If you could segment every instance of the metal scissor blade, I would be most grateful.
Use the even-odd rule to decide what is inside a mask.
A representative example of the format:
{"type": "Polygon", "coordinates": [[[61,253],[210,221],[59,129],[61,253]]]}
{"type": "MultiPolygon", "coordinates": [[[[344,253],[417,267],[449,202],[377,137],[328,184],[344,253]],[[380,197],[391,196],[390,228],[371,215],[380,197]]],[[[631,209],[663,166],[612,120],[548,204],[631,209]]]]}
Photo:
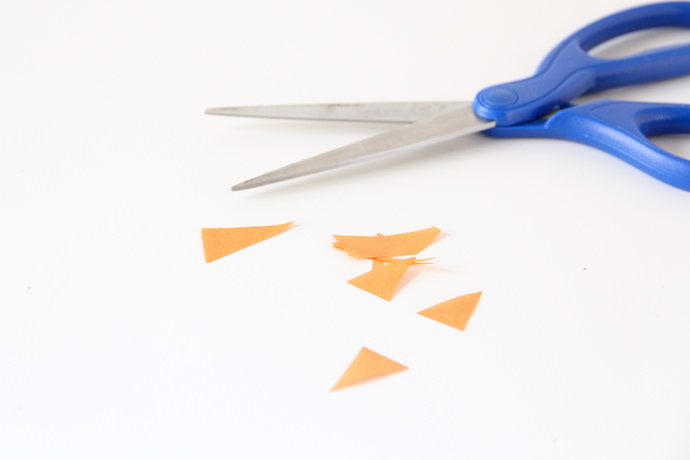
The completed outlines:
{"type": "Polygon", "coordinates": [[[460,107],[439,115],[396,128],[386,132],[283,167],[233,186],[232,190],[241,190],[256,187],[324,171],[374,158],[398,151],[406,147],[418,146],[484,130],[489,129],[495,126],[495,122],[478,118],[474,113],[471,103],[466,103],[460,107]]]}
{"type": "Polygon", "coordinates": [[[447,101],[427,101],[425,102],[395,102],[361,103],[312,104],[294,105],[249,106],[214,108],[206,110],[206,114],[249,117],[291,119],[314,120],[409,123],[438,115],[459,107],[465,105],[465,102],[447,101]]]}

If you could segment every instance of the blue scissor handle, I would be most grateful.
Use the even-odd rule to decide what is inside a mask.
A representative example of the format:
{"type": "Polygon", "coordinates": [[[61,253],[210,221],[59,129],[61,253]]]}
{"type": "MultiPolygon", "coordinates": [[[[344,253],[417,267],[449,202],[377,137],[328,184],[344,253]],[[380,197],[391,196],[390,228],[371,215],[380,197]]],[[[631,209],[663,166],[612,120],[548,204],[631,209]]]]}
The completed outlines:
{"type": "Polygon", "coordinates": [[[498,127],[483,132],[493,137],[547,137],[572,140],[589,145],[608,152],[620,158],[662,181],[684,190],[690,191],[690,161],[665,151],[649,140],[648,136],[679,133],[690,133],[690,105],[648,103],[606,100],[601,100],[567,108],[548,118],[512,126],[498,127]]]}
{"type": "Polygon", "coordinates": [[[561,43],[544,59],[534,76],[523,80],[490,87],[479,92],[474,102],[475,113],[483,118],[495,120],[498,126],[508,126],[536,119],[564,106],[580,95],[609,88],[674,77],[690,73],[690,44],[661,48],[618,59],[606,59],[589,56],[588,51],[599,44],[618,36],[638,30],[661,27],[690,27],[690,2],[670,2],[647,5],[623,11],[604,18],[591,24],[576,32],[561,43]]]}

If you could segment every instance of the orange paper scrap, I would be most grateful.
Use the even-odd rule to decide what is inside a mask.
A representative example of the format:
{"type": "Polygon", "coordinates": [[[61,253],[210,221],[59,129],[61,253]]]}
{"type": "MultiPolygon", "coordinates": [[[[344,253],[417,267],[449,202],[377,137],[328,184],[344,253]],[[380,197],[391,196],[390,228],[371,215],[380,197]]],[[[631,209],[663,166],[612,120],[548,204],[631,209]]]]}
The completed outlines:
{"type": "Polygon", "coordinates": [[[237,251],[274,236],[286,230],[293,222],[283,224],[268,226],[230,228],[202,228],[202,239],[206,263],[209,263],[237,251]]]}
{"type": "Polygon", "coordinates": [[[331,390],[332,391],[336,390],[371,379],[408,369],[407,367],[377,353],[363,346],[360,351],[348,368],[331,390]]]}
{"type": "Polygon", "coordinates": [[[454,298],[418,312],[419,314],[447,325],[464,331],[468,322],[476,307],[482,293],[481,291],[454,298]]]}
{"type": "Polygon", "coordinates": [[[365,258],[398,257],[396,256],[416,255],[430,244],[441,231],[435,227],[431,227],[426,229],[418,231],[400,234],[390,235],[384,235],[378,234],[372,237],[366,236],[356,236],[334,235],[337,241],[333,246],[346,251],[351,257],[365,258]]]}
{"type": "MultiPolygon", "coordinates": [[[[434,262],[430,262],[435,258],[432,257],[430,258],[418,259],[414,258],[416,259],[412,262],[412,265],[430,265],[434,262]]],[[[385,258],[381,257],[383,258],[373,258],[370,260],[381,262],[395,262],[401,260],[397,258],[385,258]]]]}
{"type": "Polygon", "coordinates": [[[414,263],[415,257],[404,259],[390,259],[386,261],[373,259],[372,270],[347,282],[370,293],[389,301],[391,300],[399,284],[407,270],[414,263]]]}

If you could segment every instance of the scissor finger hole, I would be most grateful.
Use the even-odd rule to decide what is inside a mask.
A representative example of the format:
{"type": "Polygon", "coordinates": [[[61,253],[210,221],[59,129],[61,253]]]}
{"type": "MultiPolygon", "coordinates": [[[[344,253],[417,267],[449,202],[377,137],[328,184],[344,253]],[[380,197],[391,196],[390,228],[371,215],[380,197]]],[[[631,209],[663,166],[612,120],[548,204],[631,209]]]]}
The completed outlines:
{"type": "Polygon", "coordinates": [[[588,53],[592,56],[605,59],[618,59],[632,56],[647,51],[677,45],[686,44],[690,44],[690,29],[677,27],[661,27],[637,31],[621,35],[599,44],[588,50],[588,53]]]}
{"type": "Polygon", "coordinates": [[[665,151],[685,159],[690,160],[690,133],[682,133],[678,134],[669,134],[650,136],[649,140],[665,151]]]}

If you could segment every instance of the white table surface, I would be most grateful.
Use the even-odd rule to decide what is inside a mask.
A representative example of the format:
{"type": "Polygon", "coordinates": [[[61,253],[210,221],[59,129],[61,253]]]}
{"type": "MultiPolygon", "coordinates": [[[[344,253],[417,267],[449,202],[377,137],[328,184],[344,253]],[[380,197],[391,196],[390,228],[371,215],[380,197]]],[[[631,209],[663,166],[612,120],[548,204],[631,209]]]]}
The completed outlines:
{"type": "MultiPolygon", "coordinates": [[[[664,185],[615,158],[586,146],[557,140],[496,140],[476,135],[359,166],[253,191],[231,192],[229,186],[270,169],[388,129],[387,125],[236,119],[204,115],[204,109],[224,105],[413,100],[471,99],[483,86],[528,76],[555,42],[593,19],[636,4],[628,1],[315,1],[35,1],[7,4],[1,17],[0,179],[0,459],[688,459],[690,453],[690,193],[664,185]],[[400,233],[435,225],[444,231],[441,238],[421,254],[436,257],[434,266],[415,268],[391,303],[346,284],[369,267],[331,248],[332,234],[400,233]],[[268,225],[295,220],[296,225],[284,234],[210,264],[204,263],[199,228],[268,225]],[[333,393],[328,392],[362,345],[409,366],[409,371],[333,393]],[[466,332],[456,331],[414,314],[440,301],[479,290],[485,292],[466,332]]],[[[623,99],[690,103],[690,79],[682,79],[608,92],[603,96],[623,99]]],[[[663,144],[690,158],[688,136],[679,136],[663,144]]]]}

